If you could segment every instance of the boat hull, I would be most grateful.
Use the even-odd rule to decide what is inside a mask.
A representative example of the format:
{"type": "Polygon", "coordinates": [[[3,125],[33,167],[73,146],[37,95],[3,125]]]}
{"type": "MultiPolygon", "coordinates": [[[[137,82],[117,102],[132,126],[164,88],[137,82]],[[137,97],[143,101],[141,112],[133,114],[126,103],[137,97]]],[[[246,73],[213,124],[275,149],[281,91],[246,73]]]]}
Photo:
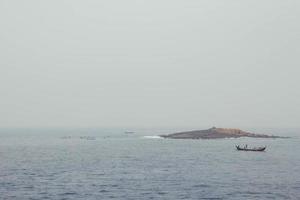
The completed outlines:
{"type": "Polygon", "coordinates": [[[236,149],[239,151],[265,151],[266,147],[254,148],[242,148],[238,146],[236,146],[236,149]]]}

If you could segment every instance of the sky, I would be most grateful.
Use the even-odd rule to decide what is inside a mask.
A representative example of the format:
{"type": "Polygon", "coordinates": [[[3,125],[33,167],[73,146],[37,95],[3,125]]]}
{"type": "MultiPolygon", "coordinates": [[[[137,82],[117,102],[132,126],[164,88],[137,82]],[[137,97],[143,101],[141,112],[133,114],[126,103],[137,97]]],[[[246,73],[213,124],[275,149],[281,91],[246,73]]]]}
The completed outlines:
{"type": "Polygon", "coordinates": [[[223,127],[300,127],[300,1],[296,0],[229,0],[225,1],[213,0],[153,0],[149,1],[137,0],[109,0],[105,1],[91,0],[55,0],[47,1],[33,0],[23,1],[0,0],[0,127],[182,127],[212,126],[223,127]]]}

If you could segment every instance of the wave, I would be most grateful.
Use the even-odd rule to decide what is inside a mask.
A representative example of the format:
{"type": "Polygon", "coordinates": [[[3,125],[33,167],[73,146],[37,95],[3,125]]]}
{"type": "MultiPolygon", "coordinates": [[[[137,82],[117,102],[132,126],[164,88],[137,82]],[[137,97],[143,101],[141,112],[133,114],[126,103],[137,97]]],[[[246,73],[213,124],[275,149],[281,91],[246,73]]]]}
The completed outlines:
{"type": "Polygon", "coordinates": [[[143,138],[150,139],[162,139],[162,137],[155,135],[153,136],[143,136],[143,138]]]}

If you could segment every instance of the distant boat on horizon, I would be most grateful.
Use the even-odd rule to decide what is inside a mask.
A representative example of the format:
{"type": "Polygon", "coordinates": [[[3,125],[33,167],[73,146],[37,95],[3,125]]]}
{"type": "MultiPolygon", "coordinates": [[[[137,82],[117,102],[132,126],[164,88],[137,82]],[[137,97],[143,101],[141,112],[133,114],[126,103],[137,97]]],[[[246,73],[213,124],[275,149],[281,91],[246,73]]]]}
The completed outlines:
{"type": "Polygon", "coordinates": [[[132,131],[126,131],[123,133],[128,134],[132,134],[136,132],[132,131]]]}
{"type": "Polygon", "coordinates": [[[96,140],[96,138],[92,136],[80,136],[80,139],[89,140],[96,140]]]}

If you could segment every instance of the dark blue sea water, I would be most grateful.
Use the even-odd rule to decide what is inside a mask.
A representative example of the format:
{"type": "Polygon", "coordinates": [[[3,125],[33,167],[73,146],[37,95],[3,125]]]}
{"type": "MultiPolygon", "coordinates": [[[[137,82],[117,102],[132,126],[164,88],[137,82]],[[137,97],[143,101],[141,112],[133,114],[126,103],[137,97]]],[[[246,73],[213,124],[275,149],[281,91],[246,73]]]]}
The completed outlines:
{"type": "Polygon", "coordinates": [[[120,199],[240,199],[300,199],[300,147],[299,132],[295,130],[277,130],[274,134],[293,137],[289,139],[251,139],[247,138],[210,140],[183,140],[161,139],[143,136],[150,136],[168,132],[159,130],[138,130],[131,134],[125,134],[124,130],[110,129],[20,129],[0,129],[0,199],[120,199]],[[235,150],[235,144],[247,144],[251,146],[267,145],[267,152],[240,152],[235,150]]]}

